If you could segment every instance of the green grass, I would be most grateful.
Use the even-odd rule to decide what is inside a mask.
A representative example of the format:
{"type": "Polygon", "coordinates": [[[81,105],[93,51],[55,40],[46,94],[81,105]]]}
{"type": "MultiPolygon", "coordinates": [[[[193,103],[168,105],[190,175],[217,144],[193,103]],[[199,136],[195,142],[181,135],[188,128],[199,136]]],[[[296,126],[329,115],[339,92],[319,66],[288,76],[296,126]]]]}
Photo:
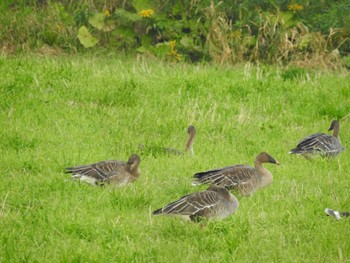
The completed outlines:
{"type": "Polygon", "coordinates": [[[147,58],[132,59],[96,56],[54,57],[22,57],[0,58],[0,122],[1,176],[0,197],[0,262],[350,262],[350,231],[348,218],[338,221],[326,216],[323,211],[326,207],[350,211],[349,162],[349,147],[350,79],[348,74],[247,65],[238,67],[220,67],[201,65],[167,64],[147,58]],[[240,198],[240,206],[236,214],[224,220],[202,224],[191,223],[168,217],[153,217],[150,212],[186,194],[206,188],[190,186],[191,177],[195,172],[240,163],[252,164],[255,157],[260,151],[267,151],[280,162],[281,166],[265,165],[274,175],[274,184],[250,197],[240,198]],[[131,153],[139,153],[138,145],[163,146],[183,149],[187,135],[186,127],[193,123],[197,129],[194,157],[141,154],[141,178],[133,184],[121,189],[110,187],[95,187],[66,180],[65,167],[110,159],[126,160],[131,153]],[[341,138],[346,150],[335,160],[308,160],[288,155],[299,139],[314,132],[326,132],[333,118],[341,120],[341,138]]]}

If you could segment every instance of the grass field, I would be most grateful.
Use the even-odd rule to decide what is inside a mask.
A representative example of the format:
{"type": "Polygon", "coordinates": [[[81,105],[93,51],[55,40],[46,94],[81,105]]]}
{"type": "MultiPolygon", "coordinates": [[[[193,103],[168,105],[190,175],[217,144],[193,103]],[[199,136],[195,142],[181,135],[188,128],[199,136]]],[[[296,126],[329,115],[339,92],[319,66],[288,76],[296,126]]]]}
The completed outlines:
{"type": "Polygon", "coordinates": [[[109,56],[37,57],[0,57],[0,139],[1,154],[0,215],[0,262],[350,262],[350,223],[348,219],[336,221],[323,213],[326,207],[342,210],[350,210],[350,117],[350,76],[343,72],[322,72],[300,69],[284,69],[249,64],[235,67],[220,67],[205,65],[169,64],[142,57],[133,59],[109,56]],[[238,163],[252,164],[256,155],[262,151],[267,151],[280,162],[281,166],[265,165],[274,175],[273,184],[249,197],[239,197],[240,206],[236,214],[224,220],[200,224],[182,221],[176,218],[151,216],[152,211],[188,193],[207,188],[190,186],[191,177],[196,172],[238,163]],[[126,160],[131,153],[140,153],[142,177],[132,185],[119,189],[111,187],[95,187],[68,180],[69,176],[64,173],[64,167],[111,159],[126,160]],[[340,119],[340,136],[346,150],[335,160],[309,160],[287,154],[302,137],[317,132],[326,132],[332,119],[340,119]],[[138,145],[163,146],[183,149],[187,137],[186,128],[190,123],[196,126],[195,156],[167,156],[157,153],[139,151],[138,145]]]}

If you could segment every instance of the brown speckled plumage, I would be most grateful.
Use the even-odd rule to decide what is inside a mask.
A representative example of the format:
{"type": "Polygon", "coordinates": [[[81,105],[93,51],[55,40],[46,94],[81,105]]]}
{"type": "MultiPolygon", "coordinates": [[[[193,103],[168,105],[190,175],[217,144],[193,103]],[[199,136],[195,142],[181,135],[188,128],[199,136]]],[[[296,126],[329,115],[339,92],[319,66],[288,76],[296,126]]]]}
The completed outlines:
{"type": "Polygon", "coordinates": [[[306,158],[309,158],[313,156],[319,155],[323,157],[335,157],[341,153],[345,149],[341,144],[339,137],[339,133],[340,125],[337,120],[333,120],[329,129],[329,131],[333,130],[333,134],[329,135],[324,133],[317,133],[310,135],[303,139],[298,143],[296,148],[293,149],[288,153],[293,154],[298,154],[302,155],[306,158]]]}
{"type": "Polygon", "coordinates": [[[122,186],[137,180],[140,174],[139,165],[141,161],[139,156],[133,153],[129,158],[127,162],[116,160],[110,160],[86,165],[71,167],[66,168],[66,173],[71,173],[73,174],[72,178],[81,180],[91,184],[100,184],[105,183],[112,184],[118,186],[122,186]]]}
{"type": "Polygon", "coordinates": [[[172,215],[177,216],[194,221],[198,221],[202,218],[213,219],[223,219],[232,214],[238,209],[239,203],[235,196],[228,192],[224,187],[216,186],[211,186],[206,190],[189,194],[182,197],[178,200],[171,203],[153,212],[153,215],[172,215]]]}
{"type": "Polygon", "coordinates": [[[256,157],[255,162],[255,167],[240,164],[198,173],[193,176],[196,178],[192,183],[193,185],[210,184],[218,185],[226,187],[228,189],[233,189],[237,190],[240,194],[245,195],[249,195],[259,189],[271,184],[273,180],[273,176],[267,169],[263,167],[262,163],[268,163],[279,164],[272,156],[265,152],[262,152],[256,157]]]}

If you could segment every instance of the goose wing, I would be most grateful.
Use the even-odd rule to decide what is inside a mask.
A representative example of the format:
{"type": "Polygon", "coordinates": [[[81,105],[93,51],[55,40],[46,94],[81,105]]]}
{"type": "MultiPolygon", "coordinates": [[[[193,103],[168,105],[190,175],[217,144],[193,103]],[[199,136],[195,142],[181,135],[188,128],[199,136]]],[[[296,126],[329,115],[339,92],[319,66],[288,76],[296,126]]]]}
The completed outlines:
{"type": "Polygon", "coordinates": [[[322,133],[317,133],[309,136],[305,138],[300,141],[295,149],[291,150],[291,153],[304,153],[302,152],[317,153],[324,155],[330,154],[332,155],[340,153],[344,148],[341,146],[340,141],[336,138],[334,136],[322,133]]]}
{"type": "Polygon", "coordinates": [[[221,185],[227,188],[234,188],[244,186],[250,186],[253,178],[256,178],[256,170],[252,167],[245,165],[234,165],[236,166],[231,166],[221,169],[212,170],[195,174],[194,177],[197,178],[193,181],[193,185],[204,184],[208,184],[221,185]]]}
{"type": "Polygon", "coordinates": [[[178,200],[171,203],[153,212],[154,215],[164,214],[183,215],[189,216],[192,220],[192,218],[205,215],[208,210],[211,211],[215,210],[218,205],[222,202],[223,198],[221,195],[216,192],[212,191],[205,190],[200,192],[190,194],[184,196],[178,200]]]}
{"type": "Polygon", "coordinates": [[[92,164],[79,166],[71,167],[66,168],[66,173],[72,173],[74,177],[80,178],[80,177],[84,176],[93,178],[99,181],[103,181],[107,179],[112,176],[114,176],[120,173],[126,169],[126,163],[122,161],[112,160],[108,160],[110,161],[104,161],[92,164]]]}

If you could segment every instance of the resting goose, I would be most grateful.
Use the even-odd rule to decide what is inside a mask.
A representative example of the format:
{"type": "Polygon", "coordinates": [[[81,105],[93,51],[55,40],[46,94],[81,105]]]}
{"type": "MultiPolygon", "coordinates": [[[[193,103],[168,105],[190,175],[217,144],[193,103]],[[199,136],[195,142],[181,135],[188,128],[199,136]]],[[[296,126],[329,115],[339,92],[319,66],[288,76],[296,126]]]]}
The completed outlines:
{"type": "Polygon", "coordinates": [[[341,212],[337,211],[327,208],[326,207],[325,212],[328,216],[334,216],[336,220],[338,220],[342,218],[343,217],[348,217],[350,216],[350,212],[341,212]]]}
{"type": "Polygon", "coordinates": [[[79,179],[80,181],[88,183],[93,185],[97,185],[105,183],[112,184],[116,186],[123,186],[136,180],[137,180],[140,174],[139,167],[140,161],[141,163],[140,157],[136,154],[132,154],[129,158],[127,162],[116,160],[110,160],[86,165],[71,167],[66,168],[66,173],[72,173],[72,179],[79,179]]]}
{"type": "Polygon", "coordinates": [[[233,189],[238,191],[242,195],[249,195],[253,193],[257,190],[261,188],[265,187],[271,184],[273,180],[273,176],[267,169],[263,167],[262,163],[268,163],[279,164],[272,156],[265,152],[261,152],[255,159],[255,167],[250,167],[252,166],[237,164],[239,165],[228,166],[223,168],[197,173],[193,176],[196,178],[192,183],[192,185],[211,184],[224,186],[228,189],[233,189]]]}
{"type": "Polygon", "coordinates": [[[216,186],[211,186],[206,190],[189,194],[182,197],[178,200],[168,204],[162,208],[158,209],[153,212],[153,215],[171,215],[178,216],[185,219],[193,221],[198,221],[202,218],[213,219],[223,219],[234,213],[238,209],[239,203],[236,197],[230,193],[224,187],[216,186]]]}
{"type": "Polygon", "coordinates": [[[170,155],[182,155],[186,152],[190,153],[192,156],[194,153],[193,146],[195,137],[196,135],[196,130],[195,126],[191,125],[187,127],[188,137],[186,144],[185,145],[185,152],[177,149],[171,148],[153,147],[149,147],[142,144],[139,147],[142,149],[140,150],[155,152],[163,152],[170,155]]]}
{"type": "Polygon", "coordinates": [[[323,157],[335,157],[342,152],[344,148],[341,144],[339,137],[339,131],[340,125],[337,120],[333,120],[329,129],[329,131],[333,130],[333,134],[329,135],[324,133],[317,133],[310,135],[299,142],[296,148],[292,149],[288,154],[302,154],[305,158],[309,158],[316,155],[320,155],[323,157]]]}

